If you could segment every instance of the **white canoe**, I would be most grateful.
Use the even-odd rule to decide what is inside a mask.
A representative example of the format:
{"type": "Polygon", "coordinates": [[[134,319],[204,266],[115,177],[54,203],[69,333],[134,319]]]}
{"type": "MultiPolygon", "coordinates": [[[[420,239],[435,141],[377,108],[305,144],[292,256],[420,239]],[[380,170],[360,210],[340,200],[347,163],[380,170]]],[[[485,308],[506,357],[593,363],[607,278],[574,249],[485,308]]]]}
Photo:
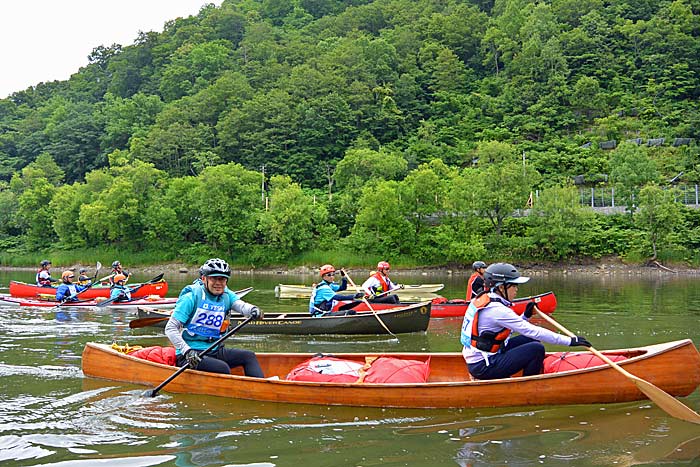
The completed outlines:
{"type": "MultiPolygon", "coordinates": [[[[408,297],[416,297],[417,301],[421,298],[433,298],[437,295],[434,294],[444,288],[444,284],[420,284],[410,285],[406,284],[403,289],[397,289],[394,293],[398,294],[402,300],[412,300],[408,297]]],[[[300,285],[278,284],[275,288],[275,296],[278,298],[310,298],[312,286],[300,285]]],[[[348,286],[348,293],[352,293],[354,290],[348,286]]]]}

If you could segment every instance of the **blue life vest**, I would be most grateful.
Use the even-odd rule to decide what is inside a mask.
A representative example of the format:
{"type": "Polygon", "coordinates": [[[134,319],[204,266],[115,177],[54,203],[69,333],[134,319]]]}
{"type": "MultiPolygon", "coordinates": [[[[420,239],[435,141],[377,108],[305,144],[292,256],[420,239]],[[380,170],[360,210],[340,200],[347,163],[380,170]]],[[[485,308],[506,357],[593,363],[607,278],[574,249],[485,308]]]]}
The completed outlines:
{"type": "Polygon", "coordinates": [[[225,327],[227,315],[233,304],[230,294],[225,292],[222,296],[223,300],[212,300],[207,296],[204,286],[196,282],[186,287],[188,293],[193,293],[195,304],[195,310],[189,322],[187,323],[183,332],[183,338],[187,337],[199,340],[217,340],[221,335],[222,331],[225,327]]]}

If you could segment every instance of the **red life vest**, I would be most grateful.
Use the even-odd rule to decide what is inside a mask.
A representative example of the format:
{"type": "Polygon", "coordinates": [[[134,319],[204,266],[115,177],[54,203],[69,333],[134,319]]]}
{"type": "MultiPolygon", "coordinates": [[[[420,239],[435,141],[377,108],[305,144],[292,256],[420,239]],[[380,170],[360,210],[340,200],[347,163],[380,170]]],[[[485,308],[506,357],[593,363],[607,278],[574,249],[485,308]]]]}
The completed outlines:
{"type": "MultiPolygon", "coordinates": [[[[37,285],[42,286],[50,286],[52,285],[50,280],[46,279],[40,278],[40,273],[46,270],[44,268],[40,268],[37,272],[36,277],[36,281],[37,285]]],[[[49,272],[49,276],[50,278],[50,274],[49,272]]]]}
{"type": "Polygon", "coordinates": [[[470,277],[468,281],[466,295],[466,300],[469,301],[473,298],[473,284],[476,279],[476,278],[480,276],[477,272],[474,272],[470,277]]]}
{"type": "Polygon", "coordinates": [[[379,272],[377,270],[372,276],[376,278],[380,283],[381,290],[377,290],[376,292],[380,292],[378,293],[385,292],[391,290],[383,275],[379,272]]]}
{"type": "Polygon", "coordinates": [[[496,333],[488,331],[483,331],[480,336],[478,329],[479,312],[492,302],[492,298],[485,293],[476,297],[471,303],[476,309],[472,323],[470,345],[479,350],[491,353],[497,353],[505,341],[511,334],[511,330],[507,328],[502,329],[496,333]]]}

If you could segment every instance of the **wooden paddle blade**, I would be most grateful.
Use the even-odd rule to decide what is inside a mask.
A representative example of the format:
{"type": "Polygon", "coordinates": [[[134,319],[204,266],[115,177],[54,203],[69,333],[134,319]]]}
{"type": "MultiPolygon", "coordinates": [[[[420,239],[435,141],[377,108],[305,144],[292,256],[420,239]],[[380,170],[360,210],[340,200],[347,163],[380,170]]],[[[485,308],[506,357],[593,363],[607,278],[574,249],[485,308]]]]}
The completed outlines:
{"type": "MultiPolygon", "coordinates": [[[[614,369],[633,382],[641,392],[668,414],[676,418],[700,425],[700,415],[671,395],[649,382],[630,373],[615,362],[611,360],[603,353],[592,347],[586,347],[590,352],[600,358],[614,369]]],[[[552,318],[544,313],[536,306],[534,311],[542,318],[570,337],[577,337],[572,332],[552,318]]]]}
{"type": "Polygon", "coordinates": [[[151,326],[168,320],[169,316],[167,317],[158,317],[140,318],[133,320],[129,322],[129,327],[133,329],[138,328],[151,326]]]}
{"type": "Polygon", "coordinates": [[[645,380],[632,375],[632,380],[641,392],[668,414],[676,418],[696,424],[700,424],[700,415],[671,395],[656,386],[645,380]]]}

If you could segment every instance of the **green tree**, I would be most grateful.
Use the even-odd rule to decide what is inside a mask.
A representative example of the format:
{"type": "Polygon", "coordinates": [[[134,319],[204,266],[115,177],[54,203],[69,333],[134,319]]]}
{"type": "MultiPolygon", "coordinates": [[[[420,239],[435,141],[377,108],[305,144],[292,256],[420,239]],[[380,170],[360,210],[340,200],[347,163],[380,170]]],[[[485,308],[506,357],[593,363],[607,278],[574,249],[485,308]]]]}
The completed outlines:
{"type": "Polygon", "coordinates": [[[197,184],[194,189],[192,209],[197,212],[197,222],[208,245],[229,255],[245,252],[249,245],[255,244],[259,214],[263,207],[260,195],[260,174],[246,169],[238,164],[230,163],[228,164],[205,168],[197,178],[197,184]]]}
{"type": "Polygon", "coordinates": [[[609,162],[610,168],[610,179],[614,184],[617,191],[618,198],[625,200],[629,212],[634,212],[639,191],[642,187],[649,183],[656,182],[659,178],[658,170],[654,161],[649,157],[646,148],[627,143],[623,143],[616,149],[609,162]]]}
{"type": "Polygon", "coordinates": [[[405,213],[401,211],[399,196],[399,184],[394,181],[383,181],[374,186],[369,186],[365,188],[359,202],[359,210],[351,234],[348,239],[352,247],[357,251],[365,253],[373,253],[385,257],[407,253],[415,240],[414,230],[405,213]]]}
{"type": "Polygon", "coordinates": [[[634,214],[635,225],[645,233],[647,243],[651,249],[651,261],[655,261],[658,256],[658,249],[677,242],[677,235],[682,226],[683,218],[680,205],[674,200],[674,190],[665,190],[654,184],[649,184],[640,190],[638,198],[639,208],[634,214]]]}
{"type": "Polygon", "coordinates": [[[339,187],[357,193],[369,182],[383,180],[398,180],[407,173],[407,161],[398,153],[386,151],[375,151],[371,149],[364,148],[362,149],[349,149],[341,161],[337,164],[333,177],[339,187]]]}
{"type": "Polygon", "coordinates": [[[499,237],[502,233],[505,219],[513,217],[517,211],[525,208],[533,187],[539,180],[539,175],[533,168],[515,162],[487,166],[489,167],[479,171],[469,171],[465,173],[472,190],[474,203],[473,207],[479,216],[488,219],[499,237]]]}
{"type": "Polygon", "coordinates": [[[543,191],[539,197],[535,200],[533,206],[530,210],[528,226],[528,236],[532,242],[530,254],[534,257],[556,261],[578,255],[583,252],[582,243],[587,236],[585,232],[593,222],[594,214],[591,209],[581,206],[577,189],[571,185],[550,187],[543,191]]]}
{"type": "Polygon", "coordinates": [[[263,237],[268,258],[274,260],[283,260],[307,250],[313,245],[315,224],[327,222],[327,212],[323,205],[314,206],[313,201],[308,195],[304,194],[300,186],[292,181],[289,176],[271,176],[270,184],[269,209],[260,214],[259,229],[263,237]]]}

